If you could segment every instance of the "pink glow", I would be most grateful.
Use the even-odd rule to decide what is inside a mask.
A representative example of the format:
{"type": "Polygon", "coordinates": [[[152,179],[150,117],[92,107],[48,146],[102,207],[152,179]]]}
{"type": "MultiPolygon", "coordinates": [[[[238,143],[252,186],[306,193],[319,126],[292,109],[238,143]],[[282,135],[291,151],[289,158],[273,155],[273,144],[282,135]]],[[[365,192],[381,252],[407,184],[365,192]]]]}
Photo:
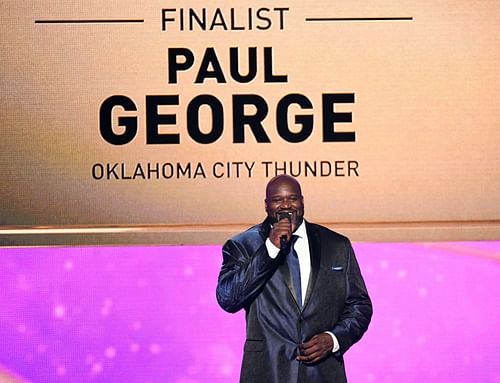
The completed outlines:
{"type": "MultiPolygon", "coordinates": [[[[244,314],[226,314],[215,303],[215,287],[221,261],[220,246],[150,247],[0,249],[0,367],[0,376],[15,374],[33,382],[171,382],[176,383],[237,382],[244,338],[244,314]]],[[[500,368],[496,359],[500,344],[500,331],[497,325],[500,318],[500,242],[466,242],[462,243],[404,244],[385,243],[354,245],[374,306],[374,317],[366,336],[345,355],[350,383],[375,382],[395,383],[448,382],[485,382],[500,383],[500,368]]]]}

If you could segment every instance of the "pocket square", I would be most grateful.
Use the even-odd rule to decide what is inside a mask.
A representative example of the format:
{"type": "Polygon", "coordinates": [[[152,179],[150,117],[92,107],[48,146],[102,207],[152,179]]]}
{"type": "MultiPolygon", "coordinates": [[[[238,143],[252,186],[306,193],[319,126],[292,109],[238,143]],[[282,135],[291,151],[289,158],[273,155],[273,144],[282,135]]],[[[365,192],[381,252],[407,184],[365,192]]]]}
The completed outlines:
{"type": "Polygon", "coordinates": [[[333,266],[330,268],[334,271],[343,271],[344,269],[344,267],[342,266],[333,266]]]}

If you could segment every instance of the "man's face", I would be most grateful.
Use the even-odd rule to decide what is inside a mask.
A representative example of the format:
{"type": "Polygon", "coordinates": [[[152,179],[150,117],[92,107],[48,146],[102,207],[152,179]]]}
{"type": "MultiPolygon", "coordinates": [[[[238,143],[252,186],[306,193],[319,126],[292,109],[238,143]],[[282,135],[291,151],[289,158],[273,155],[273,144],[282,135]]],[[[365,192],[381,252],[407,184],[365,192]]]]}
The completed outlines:
{"type": "Polygon", "coordinates": [[[304,211],[303,197],[301,193],[300,186],[292,180],[284,178],[277,180],[270,185],[267,190],[265,203],[266,211],[271,222],[276,222],[277,214],[281,212],[291,212],[292,232],[296,230],[298,226],[302,223],[304,211]]]}

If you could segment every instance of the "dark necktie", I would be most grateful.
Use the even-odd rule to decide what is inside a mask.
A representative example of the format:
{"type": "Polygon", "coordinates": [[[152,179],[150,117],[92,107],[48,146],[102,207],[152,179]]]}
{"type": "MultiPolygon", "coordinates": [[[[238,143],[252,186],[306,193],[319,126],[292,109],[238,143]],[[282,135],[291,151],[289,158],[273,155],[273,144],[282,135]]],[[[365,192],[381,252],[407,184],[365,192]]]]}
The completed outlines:
{"type": "Polygon", "coordinates": [[[299,237],[293,234],[290,249],[290,251],[286,258],[287,258],[287,262],[289,270],[291,275],[294,288],[296,293],[297,302],[301,308],[302,306],[301,289],[301,285],[300,268],[299,261],[297,253],[294,248],[294,244],[299,237]]]}

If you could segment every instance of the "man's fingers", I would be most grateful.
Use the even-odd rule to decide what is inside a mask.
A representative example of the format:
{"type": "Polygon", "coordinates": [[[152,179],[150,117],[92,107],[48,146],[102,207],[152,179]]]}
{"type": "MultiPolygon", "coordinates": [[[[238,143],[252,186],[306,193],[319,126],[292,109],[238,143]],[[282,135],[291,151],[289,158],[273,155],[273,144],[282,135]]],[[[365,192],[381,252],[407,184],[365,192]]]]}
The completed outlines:
{"type": "Polygon", "coordinates": [[[278,231],[286,233],[290,233],[291,231],[291,227],[290,222],[286,219],[280,221],[272,227],[276,230],[278,231]]]}
{"type": "Polygon", "coordinates": [[[271,240],[275,246],[280,247],[280,239],[284,234],[287,238],[287,241],[289,241],[291,237],[291,228],[290,223],[288,219],[283,219],[278,222],[274,224],[272,228],[269,236],[271,240]]]}
{"type": "Polygon", "coordinates": [[[315,343],[307,347],[300,347],[301,355],[309,355],[319,350],[320,349],[319,345],[315,343]]]}
{"type": "Polygon", "coordinates": [[[304,363],[315,363],[322,359],[324,355],[324,353],[319,350],[309,355],[301,355],[296,359],[304,363]]]}
{"type": "MultiPolygon", "coordinates": [[[[332,348],[329,344],[325,337],[322,337],[323,334],[313,336],[310,340],[301,344],[299,348],[300,354],[296,359],[300,361],[309,364],[318,362],[322,359],[328,355],[332,348]]],[[[326,333],[325,335],[329,337],[326,333]]]]}
{"type": "Polygon", "coordinates": [[[304,352],[309,349],[318,345],[319,341],[318,343],[319,337],[316,335],[315,334],[309,341],[305,342],[302,344],[300,346],[301,351],[304,352]]]}

